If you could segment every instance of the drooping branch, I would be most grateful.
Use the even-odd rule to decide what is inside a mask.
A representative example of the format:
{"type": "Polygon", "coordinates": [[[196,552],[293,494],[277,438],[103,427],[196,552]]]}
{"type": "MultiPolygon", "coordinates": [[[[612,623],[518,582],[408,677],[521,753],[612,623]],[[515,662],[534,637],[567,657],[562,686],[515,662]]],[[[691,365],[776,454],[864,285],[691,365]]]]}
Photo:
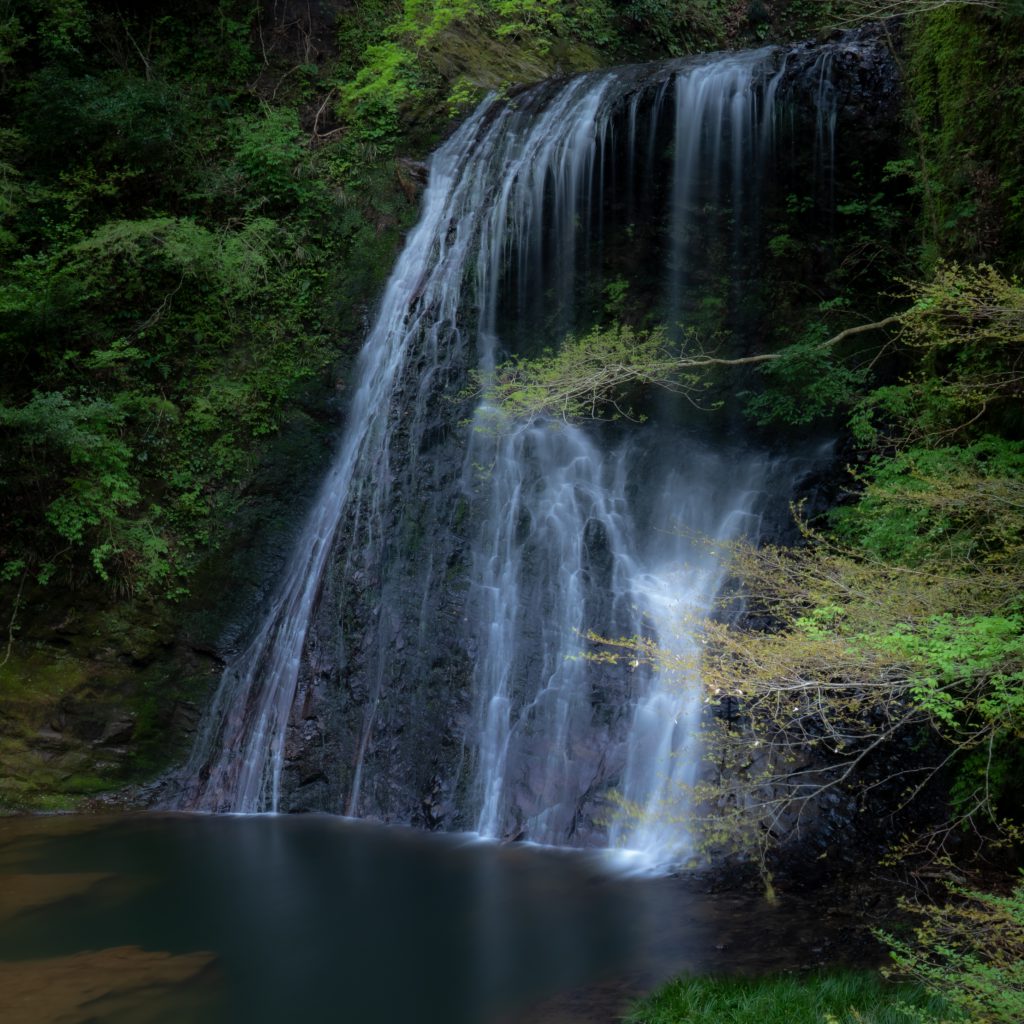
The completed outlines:
{"type": "MultiPolygon", "coordinates": [[[[682,369],[698,368],[711,365],[736,366],[769,362],[784,357],[784,352],[776,352],[732,359],[726,359],[710,356],[684,357],[677,361],[677,365],[682,369]]],[[[845,329],[834,336],[814,346],[818,351],[826,351],[851,337],[864,333],[883,329],[901,321],[901,314],[895,314],[875,322],[855,326],[845,329]]]]}
{"type": "MultiPolygon", "coordinates": [[[[642,335],[625,326],[606,331],[596,330],[580,339],[569,338],[559,351],[536,359],[511,361],[498,368],[491,380],[479,380],[476,393],[505,415],[517,421],[549,416],[566,420],[596,418],[609,414],[635,419],[624,397],[632,388],[654,387],[682,395],[696,405],[707,384],[706,371],[719,367],[727,368],[768,364],[786,357],[786,351],[731,358],[699,350],[674,353],[662,330],[642,335]]],[[[812,347],[815,352],[826,352],[854,336],[883,329],[899,322],[904,314],[895,314],[880,320],[848,328],[812,347]]]]}

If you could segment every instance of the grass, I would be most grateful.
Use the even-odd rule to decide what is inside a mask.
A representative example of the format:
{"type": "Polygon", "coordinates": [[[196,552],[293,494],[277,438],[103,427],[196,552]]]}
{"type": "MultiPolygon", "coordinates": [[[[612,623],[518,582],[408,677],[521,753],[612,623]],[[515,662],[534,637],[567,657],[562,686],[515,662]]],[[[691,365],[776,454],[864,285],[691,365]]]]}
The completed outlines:
{"type": "Polygon", "coordinates": [[[914,1024],[917,1020],[942,1019],[943,1003],[917,986],[888,984],[873,971],[800,976],[776,975],[759,978],[698,977],[677,979],[637,1004],[626,1020],[630,1024],[914,1024]]]}

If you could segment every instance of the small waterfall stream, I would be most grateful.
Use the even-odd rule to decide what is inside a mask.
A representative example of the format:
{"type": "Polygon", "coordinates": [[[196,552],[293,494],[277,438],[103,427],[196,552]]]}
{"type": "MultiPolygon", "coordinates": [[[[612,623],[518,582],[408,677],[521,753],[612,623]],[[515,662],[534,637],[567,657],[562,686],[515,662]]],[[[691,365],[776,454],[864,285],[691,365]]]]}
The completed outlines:
{"type": "MultiPolygon", "coordinates": [[[[399,797],[403,761],[394,753],[417,728],[414,715],[392,722],[396,688],[416,694],[405,707],[427,709],[448,699],[434,689],[438,666],[419,654],[443,626],[469,663],[467,692],[455,711],[437,711],[458,737],[430,735],[432,718],[417,733],[452,804],[443,826],[558,845],[629,845],[658,865],[687,860],[696,850],[685,821],[700,766],[699,620],[710,613],[727,569],[717,545],[757,531],[766,503],[784,504],[809,463],[751,450],[733,434],[716,439],[675,409],[645,425],[514,424],[482,404],[467,431],[456,423],[470,368],[486,377],[509,351],[534,352],[594,323],[603,287],[625,268],[646,280],[655,319],[683,330],[701,304],[700,285],[711,256],[737,280],[752,273],[763,180],[772,167],[793,65],[792,53],[770,49],[617,69],[535,86],[509,103],[488,100],[432,155],[420,222],[406,240],[359,360],[347,424],[329,472],[262,623],[225,672],[180,783],[179,808],[256,813],[292,809],[302,772],[284,783],[302,736],[324,738],[334,714],[340,754],[324,762],[321,809],[416,820],[399,797]],[[653,635],[687,670],[660,674],[643,665],[597,665],[583,656],[590,631],[607,636],[653,635]],[[367,610],[362,638],[334,625],[355,601],[354,580],[367,610]],[[638,824],[615,812],[611,791],[645,813],[638,824]],[[437,438],[454,447],[458,463],[446,470],[437,438]],[[359,690],[343,689],[358,664],[359,690]],[[427,530],[415,547],[399,540],[427,530]]],[[[835,103],[825,83],[832,60],[805,55],[804,103],[835,103]]],[[[814,111],[822,164],[835,165],[835,109],[814,111]]]]}

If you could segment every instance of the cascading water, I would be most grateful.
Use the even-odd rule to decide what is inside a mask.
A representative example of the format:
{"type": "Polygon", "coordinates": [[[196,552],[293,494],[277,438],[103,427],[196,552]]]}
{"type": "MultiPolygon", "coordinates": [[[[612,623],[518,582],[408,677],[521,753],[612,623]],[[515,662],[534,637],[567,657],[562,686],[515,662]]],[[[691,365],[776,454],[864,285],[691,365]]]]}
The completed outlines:
{"type": "MultiPolygon", "coordinates": [[[[611,445],[570,424],[496,425],[485,408],[467,457],[466,494],[484,492],[484,509],[472,548],[471,630],[477,641],[474,786],[479,813],[475,829],[485,836],[515,835],[555,845],[575,840],[582,820],[611,817],[610,842],[639,848],[656,864],[683,860],[694,851],[684,819],[701,760],[698,739],[702,701],[696,664],[686,677],[639,672],[595,685],[596,669],[585,660],[586,635],[660,635],[673,655],[696,657],[699,620],[709,614],[725,570],[722,558],[680,538],[683,530],[717,543],[733,539],[754,521],[767,465],[764,458],[732,452],[714,457],[687,437],[688,452],[661,463],[647,459],[648,481],[637,480],[634,469],[643,462],[631,437],[611,445]],[[610,774],[618,774],[625,804],[639,811],[639,828],[599,806],[610,774]]],[[[483,251],[489,261],[481,305],[489,339],[502,298],[521,314],[551,275],[541,256],[553,252],[559,279],[577,268],[568,258],[580,222],[604,229],[614,210],[594,216],[594,189],[603,181],[636,175],[639,95],[655,91],[644,144],[649,175],[658,143],[672,147],[665,307],[671,324],[685,317],[690,257],[700,223],[696,205],[719,206],[721,193],[731,196],[733,265],[739,264],[743,210],[757,206],[756,188],[746,196],[743,183],[769,159],[772,135],[764,123],[765,99],[779,87],[770,51],[756,51],[681,69],[669,77],[675,106],[668,138],[661,122],[666,88],[651,82],[627,101],[626,168],[612,145],[614,119],[626,97],[600,77],[576,106],[574,131],[534,150],[529,167],[507,183],[513,199],[502,203],[483,251]],[[516,263],[514,280],[500,279],[501,253],[531,253],[530,264],[516,263]]],[[[558,322],[572,327],[579,319],[561,280],[553,291],[558,322]]]]}
{"type": "MultiPolygon", "coordinates": [[[[660,864],[688,859],[694,847],[684,822],[699,769],[699,620],[710,612],[726,570],[716,546],[756,529],[770,501],[783,506],[807,463],[751,451],[729,434],[713,443],[672,406],[645,425],[516,424],[482,404],[464,429],[466,383],[473,366],[485,380],[508,350],[530,352],[594,323],[608,286],[636,288],[659,321],[684,330],[708,305],[703,283],[712,264],[753,290],[759,207],[778,141],[781,105],[803,88],[801,102],[812,107],[832,62],[768,50],[613,70],[535,87],[507,105],[488,100],[432,157],[420,224],[409,234],[361,356],[348,423],[330,470],[259,630],[226,670],[181,781],[177,807],[250,812],[313,808],[565,845],[630,845],[660,864]],[[644,666],[597,664],[583,657],[589,633],[654,636],[686,669],[658,674],[644,666]],[[638,823],[616,813],[610,791],[641,813],[638,823]],[[818,73],[793,76],[794,63],[818,73]]],[[[834,113],[817,120],[834,164],[834,113]]],[[[748,318],[736,300],[724,323],[740,335],[748,318]]]]}
{"type": "Polygon", "coordinates": [[[756,534],[769,476],[785,486],[807,466],[730,449],[711,451],[690,437],[686,452],[644,453],[631,438],[603,451],[582,429],[539,425],[499,440],[487,483],[489,509],[474,544],[473,613],[481,643],[475,670],[478,698],[477,831],[488,836],[515,834],[556,846],[572,841],[589,806],[604,797],[601,775],[613,767],[628,814],[602,813],[610,822],[610,845],[642,850],[652,863],[678,862],[694,853],[685,821],[700,762],[699,729],[703,703],[699,677],[699,623],[711,612],[727,566],[718,547],[742,535],[756,534]],[[672,669],[651,674],[637,663],[603,672],[584,658],[589,630],[608,637],[654,635],[675,664],[672,669]]]}
{"type": "Polygon", "coordinates": [[[434,158],[421,221],[409,237],[383,296],[377,321],[362,350],[357,372],[357,389],[342,442],[261,628],[225,673],[185,773],[192,784],[181,802],[195,809],[252,812],[278,809],[286,726],[295,697],[309,624],[323,583],[324,568],[344,512],[358,501],[364,488],[371,492],[371,522],[388,499],[387,450],[393,438],[392,420],[422,411],[418,408],[394,410],[400,377],[411,359],[423,359],[425,349],[434,360],[422,383],[421,394],[429,389],[431,375],[439,373],[456,333],[453,327],[460,299],[458,285],[476,234],[472,207],[486,183],[472,176],[471,154],[478,154],[477,137],[486,113],[486,106],[469,119],[434,158]]]}

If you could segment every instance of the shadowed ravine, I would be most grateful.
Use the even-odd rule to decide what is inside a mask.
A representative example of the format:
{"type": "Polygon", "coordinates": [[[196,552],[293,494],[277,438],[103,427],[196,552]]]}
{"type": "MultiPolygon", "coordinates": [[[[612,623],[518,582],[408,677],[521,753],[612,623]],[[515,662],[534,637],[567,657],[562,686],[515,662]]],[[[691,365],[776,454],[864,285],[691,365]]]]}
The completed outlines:
{"type": "Polygon", "coordinates": [[[744,354],[756,340],[757,258],[764,200],[786,188],[784,151],[801,132],[821,195],[830,197],[843,111],[834,69],[863,44],[851,37],[816,48],[772,49],[617,69],[537,86],[508,103],[486,101],[432,156],[420,222],[406,240],[361,355],[338,451],[288,566],[247,646],[231,658],[170,803],[181,809],[245,812],[319,810],[565,846],[629,846],[658,866],[688,860],[695,845],[685,826],[688,788],[700,772],[698,620],[710,612],[727,571],[718,544],[778,528],[790,498],[823,453],[820,445],[789,452],[759,450],[723,415],[687,412],[673,401],[653,404],[645,424],[506,423],[467,397],[471,369],[486,375],[511,352],[533,353],[598,320],[605,284],[621,280],[648,305],[648,316],[680,337],[705,306],[711,277],[726,279],[724,325],[744,354]],[[589,631],[608,636],[649,634],[695,668],[670,679],[641,666],[594,664],[581,656],[589,631]],[[617,815],[612,790],[648,813],[639,828],[617,815]]]}

